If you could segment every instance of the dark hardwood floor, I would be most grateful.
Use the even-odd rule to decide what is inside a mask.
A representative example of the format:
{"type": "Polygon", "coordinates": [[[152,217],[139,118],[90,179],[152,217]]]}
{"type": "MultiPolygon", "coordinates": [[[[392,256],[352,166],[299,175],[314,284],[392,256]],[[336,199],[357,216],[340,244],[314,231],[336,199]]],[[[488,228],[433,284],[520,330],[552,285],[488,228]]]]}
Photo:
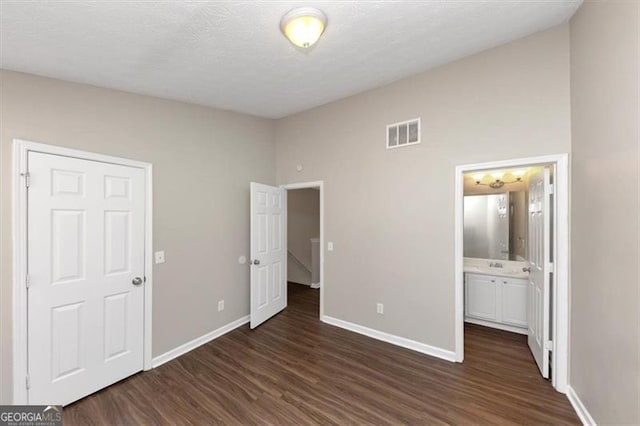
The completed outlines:
{"type": "Polygon", "coordinates": [[[526,337],[469,324],[465,331],[466,352],[464,364],[455,364],[401,348],[322,323],[318,319],[318,291],[290,283],[289,308],[253,331],[246,325],[151,371],[140,373],[64,408],[65,424],[376,424],[580,424],[565,395],[555,392],[550,383],[541,378],[526,345],[526,337]]]}

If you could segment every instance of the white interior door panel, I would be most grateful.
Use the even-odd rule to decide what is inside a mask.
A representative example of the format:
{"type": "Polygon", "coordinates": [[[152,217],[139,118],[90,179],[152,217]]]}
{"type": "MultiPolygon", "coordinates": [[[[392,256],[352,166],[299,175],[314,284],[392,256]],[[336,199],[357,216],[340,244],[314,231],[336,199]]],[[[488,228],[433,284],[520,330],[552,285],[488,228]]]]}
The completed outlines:
{"type": "Polygon", "coordinates": [[[287,305],[287,275],[286,260],[287,254],[286,189],[255,183],[251,183],[251,233],[250,241],[251,249],[250,295],[251,315],[250,328],[254,328],[284,309],[287,305]]]}
{"type": "Polygon", "coordinates": [[[530,272],[527,302],[528,322],[528,343],[543,377],[549,378],[549,347],[547,343],[550,339],[550,273],[551,269],[550,256],[550,243],[551,239],[550,222],[550,199],[551,195],[550,176],[550,170],[547,166],[529,177],[529,229],[528,233],[529,245],[528,253],[530,272]]]}
{"type": "Polygon", "coordinates": [[[143,169],[49,154],[30,152],[28,156],[30,183],[28,190],[28,273],[29,277],[28,300],[28,367],[30,382],[28,404],[68,404],[143,369],[144,257],[145,176],[143,169]],[[132,282],[137,278],[142,281],[137,285],[132,282]]]}

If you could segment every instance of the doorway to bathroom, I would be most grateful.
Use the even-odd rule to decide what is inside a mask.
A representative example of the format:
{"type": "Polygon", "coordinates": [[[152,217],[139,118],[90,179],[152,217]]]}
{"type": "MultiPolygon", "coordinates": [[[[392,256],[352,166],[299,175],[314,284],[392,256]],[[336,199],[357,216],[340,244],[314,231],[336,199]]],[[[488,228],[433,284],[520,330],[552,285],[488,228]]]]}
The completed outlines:
{"type": "Polygon", "coordinates": [[[567,384],[568,320],[568,165],[566,154],[459,166],[456,170],[456,197],[455,201],[456,225],[455,251],[456,257],[456,359],[463,363],[465,342],[473,349],[484,342],[500,342],[502,347],[512,346],[505,358],[522,357],[535,372],[534,364],[544,378],[550,379],[557,391],[565,392],[567,384]]]}

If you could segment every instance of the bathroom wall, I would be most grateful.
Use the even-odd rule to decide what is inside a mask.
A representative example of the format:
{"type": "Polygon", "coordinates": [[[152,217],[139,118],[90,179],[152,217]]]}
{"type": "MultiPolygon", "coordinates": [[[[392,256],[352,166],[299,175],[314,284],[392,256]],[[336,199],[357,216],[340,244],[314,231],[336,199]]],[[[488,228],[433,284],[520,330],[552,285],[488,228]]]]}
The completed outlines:
{"type": "MultiPolygon", "coordinates": [[[[510,222],[510,236],[509,240],[510,256],[511,260],[527,260],[528,228],[528,189],[529,175],[536,172],[537,167],[530,167],[522,178],[520,182],[513,182],[502,187],[494,189],[487,185],[491,179],[487,177],[483,178],[481,185],[476,184],[474,177],[475,173],[468,173],[464,175],[464,195],[477,195],[496,194],[503,193],[508,191],[510,195],[510,203],[513,209],[510,222]]],[[[507,170],[503,179],[508,182],[514,181],[515,177],[510,170],[507,170]]],[[[489,170],[487,174],[492,173],[489,170]]]]}
{"type": "Polygon", "coordinates": [[[510,232],[510,253],[514,260],[527,260],[528,228],[528,191],[520,191],[516,192],[510,192],[510,202],[513,209],[510,232]]]}

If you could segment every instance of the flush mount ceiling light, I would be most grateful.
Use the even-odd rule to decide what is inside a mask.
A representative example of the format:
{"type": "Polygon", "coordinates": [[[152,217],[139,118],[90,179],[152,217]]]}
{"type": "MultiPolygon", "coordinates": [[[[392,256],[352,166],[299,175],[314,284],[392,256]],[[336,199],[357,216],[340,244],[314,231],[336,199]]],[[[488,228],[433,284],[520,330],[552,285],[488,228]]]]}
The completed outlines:
{"type": "Polygon", "coordinates": [[[493,179],[491,182],[487,183],[482,182],[486,175],[482,173],[475,174],[472,176],[477,186],[478,185],[485,185],[489,186],[494,189],[502,188],[506,184],[512,184],[522,182],[523,178],[527,171],[525,170],[519,170],[509,173],[516,178],[515,180],[507,181],[503,179],[505,172],[500,171],[491,173],[490,175],[493,179]]]}
{"type": "Polygon", "coordinates": [[[326,27],[327,19],[325,14],[321,11],[315,8],[309,7],[301,7],[290,11],[282,17],[280,24],[281,31],[290,41],[293,45],[303,48],[308,48],[317,42],[326,27]]]}

